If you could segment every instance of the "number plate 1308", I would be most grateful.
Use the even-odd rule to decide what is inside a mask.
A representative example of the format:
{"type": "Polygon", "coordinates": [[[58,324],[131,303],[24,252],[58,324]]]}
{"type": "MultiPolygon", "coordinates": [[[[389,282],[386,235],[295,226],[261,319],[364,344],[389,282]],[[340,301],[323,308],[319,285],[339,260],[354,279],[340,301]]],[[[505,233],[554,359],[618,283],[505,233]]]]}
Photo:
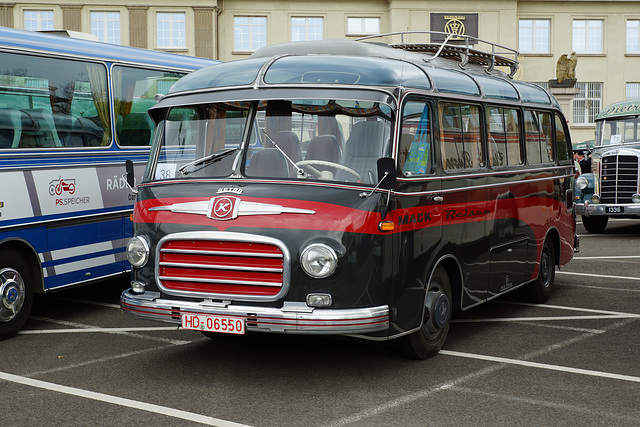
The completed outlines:
{"type": "Polygon", "coordinates": [[[221,316],[182,314],[182,328],[184,329],[234,334],[245,334],[245,323],[243,319],[221,316]]]}

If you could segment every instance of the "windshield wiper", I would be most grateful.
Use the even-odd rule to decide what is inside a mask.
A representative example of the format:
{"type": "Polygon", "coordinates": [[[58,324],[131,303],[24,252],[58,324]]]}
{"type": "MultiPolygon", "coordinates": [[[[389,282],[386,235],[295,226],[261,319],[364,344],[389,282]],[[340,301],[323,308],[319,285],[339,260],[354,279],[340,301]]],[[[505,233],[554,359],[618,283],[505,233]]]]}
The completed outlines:
{"type": "Polygon", "coordinates": [[[278,145],[267,133],[267,132],[263,130],[264,135],[269,139],[269,140],[280,152],[286,159],[296,170],[298,175],[299,175],[304,178],[305,174],[305,173],[303,169],[298,166],[278,145]]]}
{"type": "Polygon", "coordinates": [[[229,148],[206,156],[191,162],[184,165],[178,169],[183,175],[187,175],[201,169],[209,164],[220,160],[228,156],[239,149],[236,148],[229,148]],[[195,168],[190,171],[186,171],[186,169],[191,166],[195,168]],[[201,165],[202,163],[202,167],[196,169],[195,166],[201,165]]]}

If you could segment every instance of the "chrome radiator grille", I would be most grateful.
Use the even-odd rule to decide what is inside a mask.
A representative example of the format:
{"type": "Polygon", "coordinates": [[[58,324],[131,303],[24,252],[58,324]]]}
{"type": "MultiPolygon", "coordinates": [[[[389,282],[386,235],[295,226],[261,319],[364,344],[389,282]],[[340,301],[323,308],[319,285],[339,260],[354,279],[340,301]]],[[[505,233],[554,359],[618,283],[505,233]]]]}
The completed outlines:
{"type": "Polygon", "coordinates": [[[177,291],[183,293],[206,293],[213,298],[220,297],[274,297],[284,289],[284,255],[279,247],[267,243],[206,239],[176,239],[163,242],[158,252],[157,276],[162,287],[169,291],[177,291]]]}
{"type": "Polygon", "coordinates": [[[639,160],[638,156],[628,155],[614,155],[602,157],[600,185],[601,193],[601,203],[608,204],[624,204],[631,203],[631,196],[638,192],[639,160]]]}

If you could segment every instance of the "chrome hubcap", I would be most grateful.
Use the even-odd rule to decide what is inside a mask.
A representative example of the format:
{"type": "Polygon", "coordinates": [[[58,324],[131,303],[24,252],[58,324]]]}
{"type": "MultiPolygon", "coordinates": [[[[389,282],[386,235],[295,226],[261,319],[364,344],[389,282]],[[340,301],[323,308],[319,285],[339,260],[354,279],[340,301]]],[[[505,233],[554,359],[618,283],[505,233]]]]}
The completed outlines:
{"type": "Polygon", "coordinates": [[[24,282],[19,272],[11,268],[0,269],[0,322],[8,322],[14,319],[20,311],[24,303],[25,297],[25,289],[24,282]]]}

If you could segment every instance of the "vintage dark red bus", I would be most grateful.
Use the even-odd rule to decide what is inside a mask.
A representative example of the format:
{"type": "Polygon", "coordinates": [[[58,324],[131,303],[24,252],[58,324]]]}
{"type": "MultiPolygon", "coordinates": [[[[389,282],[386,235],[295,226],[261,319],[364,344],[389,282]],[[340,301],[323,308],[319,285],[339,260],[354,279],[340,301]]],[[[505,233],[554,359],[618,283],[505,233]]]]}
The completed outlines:
{"type": "Polygon", "coordinates": [[[153,146],[134,210],[135,235],[128,244],[128,258],[133,266],[131,288],[122,293],[121,306],[126,313],[174,323],[215,337],[222,333],[262,332],[348,335],[379,341],[397,339],[408,357],[429,358],[440,350],[448,332],[452,310],[465,310],[519,288],[529,301],[545,302],[553,288],[555,269],[571,261],[577,241],[573,211],[573,167],[570,138],[565,119],[555,99],[545,89],[509,78],[517,68],[517,53],[491,44],[483,52],[475,39],[462,45],[406,42],[418,34],[401,34],[402,43],[386,44],[363,41],[331,41],[290,43],[263,48],[247,59],[209,67],[181,79],[149,113],[157,125],[153,146]]]}

